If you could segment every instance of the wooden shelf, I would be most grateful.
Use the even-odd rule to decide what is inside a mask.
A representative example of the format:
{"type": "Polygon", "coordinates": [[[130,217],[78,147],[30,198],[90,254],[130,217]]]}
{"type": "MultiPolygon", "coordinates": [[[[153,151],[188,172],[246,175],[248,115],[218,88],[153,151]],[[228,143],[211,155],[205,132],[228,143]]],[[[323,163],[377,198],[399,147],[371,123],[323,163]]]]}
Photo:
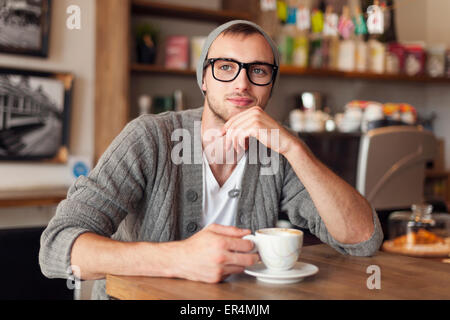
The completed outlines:
{"type": "Polygon", "coordinates": [[[47,188],[36,190],[28,190],[4,191],[0,192],[0,208],[22,207],[39,206],[49,206],[56,205],[60,202],[66,198],[67,192],[67,188],[61,187],[59,188],[47,188]]]}
{"type": "MultiPolygon", "coordinates": [[[[282,76],[306,76],[327,77],[331,77],[351,79],[376,80],[381,80],[405,82],[430,83],[450,83],[450,78],[438,77],[440,78],[434,78],[426,76],[413,76],[401,75],[379,74],[370,73],[348,72],[321,69],[303,68],[288,66],[280,66],[280,72],[282,76]]],[[[195,70],[187,70],[167,69],[163,66],[139,64],[131,64],[131,71],[137,73],[167,74],[176,75],[195,75],[195,70]]]]}
{"type": "Polygon", "coordinates": [[[150,2],[142,0],[131,0],[131,9],[133,14],[138,15],[151,15],[175,18],[223,23],[228,21],[237,19],[242,20],[251,20],[250,15],[244,12],[238,12],[226,10],[217,10],[201,9],[192,7],[150,2]]]}
{"type": "Polygon", "coordinates": [[[448,209],[450,209],[450,172],[445,170],[426,170],[426,175],[425,173],[426,181],[425,185],[429,187],[425,188],[427,194],[425,195],[427,201],[441,201],[446,203],[448,209]],[[436,182],[438,190],[436,189],[436,182]]]}
{"type": "Polygon", "coordinates": [[[431,178],[446,178],[450,177],[450,173],[449,171],[439,170],[426,170],[426,177],[431,178]]]}
{"type": "Polygon", "coordinates": [[[383,74],[379,74],[367,72],[347,72],[335,70],[319,69],[307,68],[303,68],[291,66],[281,66],[280,69],[281,75],[300,76],[336,77],[339,78],[353,79],[376,80],[400,81],[403,82],[417,82],[450,83],[450,78],[440,77],[436,78],[425,76],[411,76],[405,75],[383,74]]]}

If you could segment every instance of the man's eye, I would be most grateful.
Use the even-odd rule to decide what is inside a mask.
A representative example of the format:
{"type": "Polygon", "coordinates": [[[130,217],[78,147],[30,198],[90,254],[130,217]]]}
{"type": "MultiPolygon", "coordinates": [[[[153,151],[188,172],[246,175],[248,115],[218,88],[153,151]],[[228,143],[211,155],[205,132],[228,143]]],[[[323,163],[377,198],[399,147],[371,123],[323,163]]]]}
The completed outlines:
{"type": "Polygon", "coordinates": [[[230,65],[222,65],[221,64],[220,69],[224,71],[228,71],[232,70],[232,66],[230,65]]]}
{"type": "Polygon", "coordinates": [[[266,70],[265,70],[262,68],[257,68],[257,67],[253,69],[253,73],[259,75],[265,75],[267,74],[266,70]]]}

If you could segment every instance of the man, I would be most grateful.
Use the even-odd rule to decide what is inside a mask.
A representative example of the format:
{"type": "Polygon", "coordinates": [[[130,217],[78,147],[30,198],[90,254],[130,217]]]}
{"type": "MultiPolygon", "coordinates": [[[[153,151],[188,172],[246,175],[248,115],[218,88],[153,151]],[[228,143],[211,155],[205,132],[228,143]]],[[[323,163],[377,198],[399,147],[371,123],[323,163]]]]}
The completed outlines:
{"type": "MultiPolygon", "coordinates": [[[[197,71],[197,80],[205,96],[204,108],[141,117],[131,122],[113,142],[88,177],[80,177],[70,189],[67,198],[58,206],[57,213],[41,237],[40,265],[47,277],[66,277],[72,272],[81,279],[103,279],[107,274],[175,277],[207,282],[219,282],[231,274],[240,272],[258,260],[258,255],[251,252],[253,245],[242,237],[257,229],[275,226],[279,212],[285,212],[294,225],[309,229],[322,240],[344,254],[371,255],[379,248],[383,237],[377,215],[362,196],[318,161],[308,150],[299,138],[289,132],[264,112],[276,78],[279,61],[276,45],[257,25],[246,21],[232,21],[215,29],[206,41],[197,71]],[[279,157],[269,175],[260,161],[252,162],[254,141],[260,150],[265,146],[279,157]]],[[[106,298],[104,279],[96,282],[93,298],[106,298]]]]}

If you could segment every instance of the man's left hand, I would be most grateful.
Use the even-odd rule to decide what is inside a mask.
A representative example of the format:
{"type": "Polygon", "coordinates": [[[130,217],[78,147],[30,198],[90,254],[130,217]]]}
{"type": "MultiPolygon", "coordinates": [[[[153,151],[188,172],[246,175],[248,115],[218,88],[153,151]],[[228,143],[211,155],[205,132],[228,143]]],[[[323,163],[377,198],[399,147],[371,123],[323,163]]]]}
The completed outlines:
{"type": "Polygon", "coordinates": [[[283,155],[289,150],[293,143],[299,140],[299,138],[295,137],[285,128],[267,114],[263,109],[258,106],[255,106],[230,118],[225,124],[222,130],[222,135],[225,135],[226,150],[229,150],[232,146],[238,153],[240,149],[246,150],[248,147],[248,139],[251,135],[258,140],[268,148],[283,155]]]}

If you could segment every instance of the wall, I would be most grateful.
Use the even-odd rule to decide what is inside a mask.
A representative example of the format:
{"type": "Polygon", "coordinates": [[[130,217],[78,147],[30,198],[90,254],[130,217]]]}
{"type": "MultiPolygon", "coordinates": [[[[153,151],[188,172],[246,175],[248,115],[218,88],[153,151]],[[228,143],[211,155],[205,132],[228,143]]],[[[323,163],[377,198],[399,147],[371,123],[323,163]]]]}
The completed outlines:
{"type": "MultiPolygon", "coordinates": [[[[49,57],[45,59],[41,58],[32,58],[24,56],[0,54],[0,67],[4,67],[61,72],[71,72],[76,76],[73,90],[71,129],[70,134],[70,153],[78,156],[92,157],[94,148],[93,142],[94,132],[93,122],[95,89],[94,85],[95,75],[95,1],[89,0],[58,0],[52,2],[51,28],[49,57]],[[66,28],[66,8],[70,5],[78,5],[81,9],[81,30],[70,30],[66,28]]],[[[60,185],[67,184],[67,169],[65,165],[26,163],[21,164],[1,162],[0,167],[0,190],[6,190],[40,187],[44,185],[60,185]]]]}
{"type": "MultiPolygon", "coordinates": [[[[51,21],[50,44],[49,57],[45,59],[14,55],[0,54],[0,67],[61,72],[72,72],[75,76],[71,114],[70,153],[74,155],[92,157],[93,151],[93,131],[94,97],[95,89],[94,85],[95,73],[95,7],[95,1],[89,0],[59,0],[53,2],[51,21]],[[81,9],[81,30],[67,30],[66,25],[66,8],[72,4],[79,5],[81,9]]],[[[0,162],[0,190],[20,190],[24,188],[41,188],[47,186],[63,185],[68,182],[67,165],[32,163],[10,163],[0,162]]],[[[53,213],[54,208],[22,208],[16,209],[0,210],[0,228],[45,225],[53,213]]]]}
{"type": "MultiPolygon", "coordinates": [[[[445,155],[446,169],[450,171],[450,127],[448,124],[450,120],[450,91],[449,84],[440,84],[442,85],[428,86],[426,91],[427,103],[427,107],[428,109],[437,113],[438,117],[435,122],[435,132],[440,136],[445,138],[445,155]]],[[[450,9],[450,0],[434,0],[432,1],[426,1],[427,5],[426,12],[426,36],[425,41],[430,44],[446,44],[448,50],[450,47],[450,21],[449,17],[450,9]]]]}
{"type": "MultiPolygon", "coordinates": [[[[47,59],[26,57],[26,56],[0,54],[0,67],[4,67],[61,72],[72,72],[75,77],[73,92],[70,139],[70,154],[85,157],[92,158],[94,149],[94,106],[95,84],[95,23],[96,5],[94,0],[57,0],[52,2],[52,8],[49,57],[47,59]],[[70,30],[66,28],[66,8],[70,5],[78,5],[81,9],[81,30],[70,30]]],[[[68,172],[67,165],[63,165],[32,163],[9,163],[1,162],[0,167],[0,190],[20,190],[24,188],[41,188],[45,186],[63,185],[70,182],[68,172]]],[[[18,228],[40,226],[45,226],[54,214],[56,207],[41,207],[37,208],[0,209],[0,228],[18,228]]],[[[90,296],[90,282],[83,282],[81,298],[86,299],[90,296]]]]}

